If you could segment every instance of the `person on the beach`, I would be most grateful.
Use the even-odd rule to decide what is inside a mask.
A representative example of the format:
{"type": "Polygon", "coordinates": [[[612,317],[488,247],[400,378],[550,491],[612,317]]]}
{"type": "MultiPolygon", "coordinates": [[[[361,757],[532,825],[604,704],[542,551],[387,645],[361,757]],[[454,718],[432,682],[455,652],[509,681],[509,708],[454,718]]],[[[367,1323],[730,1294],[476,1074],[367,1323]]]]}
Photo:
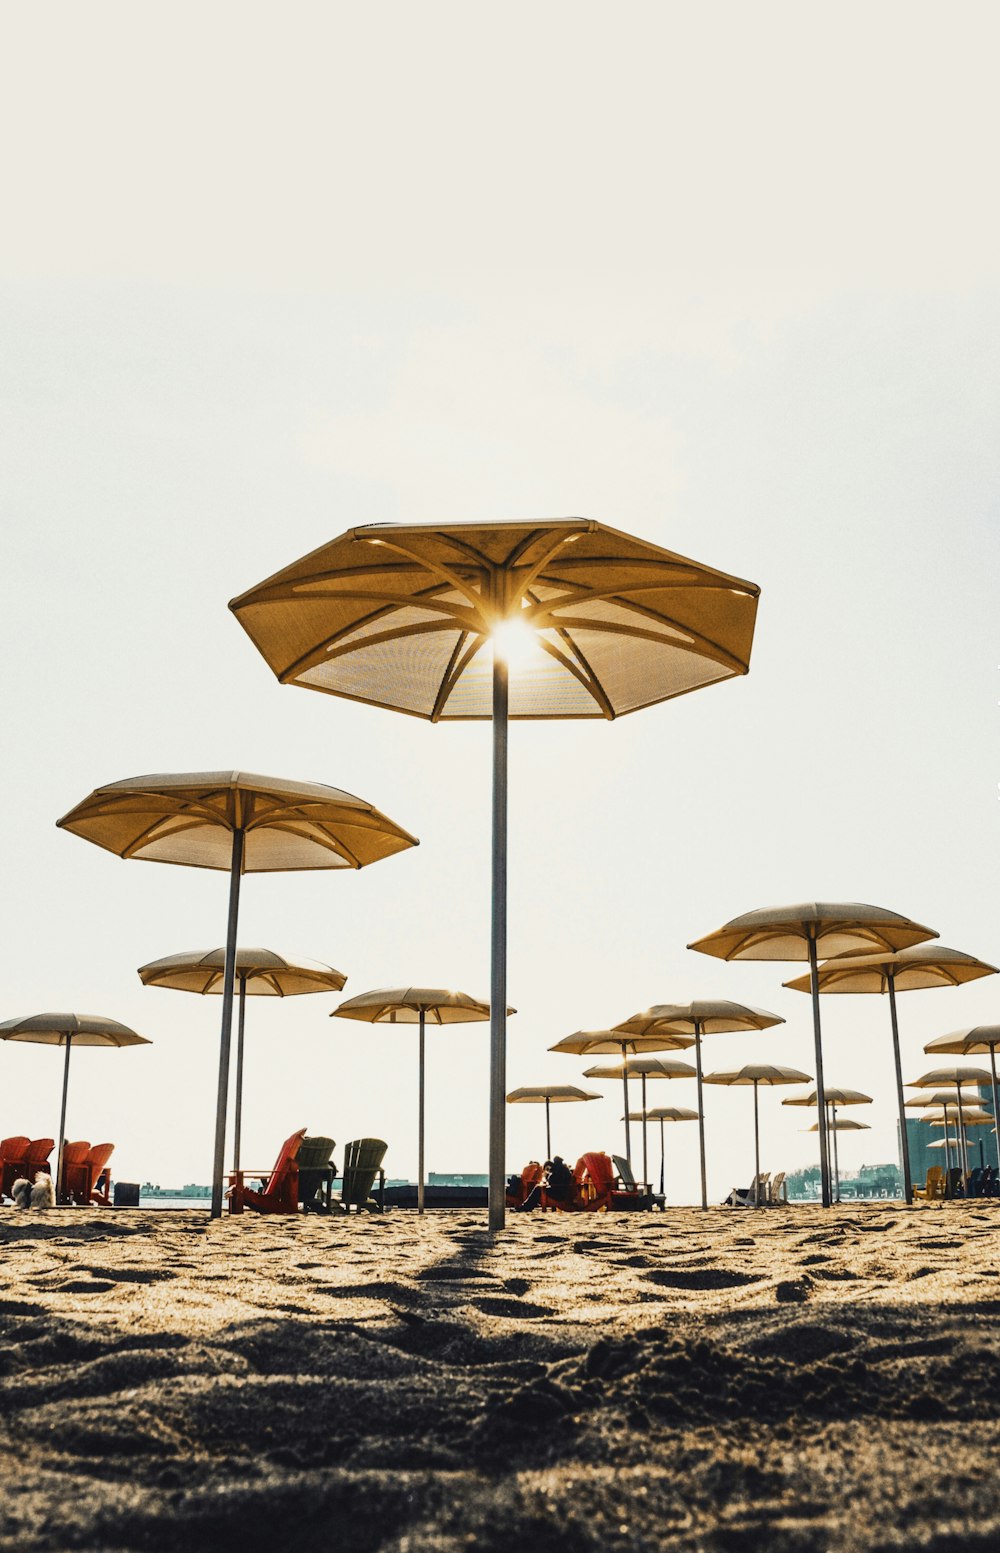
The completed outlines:
{"type": "Polygon", "coordinates": [[[531,1190],[525,1200],[515,1211],[532,1211],[540,1202],[543,1190],[548,1199],[559,1205],[570,1205],[574,1195],[576,1184],[572,1173],[561,1156],[555,1155],[552,1160],[545,1163],[541,1180],[531,1190]]]}

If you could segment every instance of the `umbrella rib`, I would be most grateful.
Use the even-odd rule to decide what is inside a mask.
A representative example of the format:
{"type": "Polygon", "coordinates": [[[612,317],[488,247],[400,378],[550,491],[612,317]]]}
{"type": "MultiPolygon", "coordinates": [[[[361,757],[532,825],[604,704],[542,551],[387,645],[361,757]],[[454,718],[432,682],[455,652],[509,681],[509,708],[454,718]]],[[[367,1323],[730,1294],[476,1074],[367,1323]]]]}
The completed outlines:
{"type": "Polygon", "coordinates": [[[279,820],[269,821],[266,828],[311,841],[342,857],[354,867],[359,870],[362,865],[357,856],[342,840],[333,836],[321,822],[304,816],[290,815],[279,820]]]}
{"type": "Polygon", "coordinates": [[[430,717],[431,722],[437,721],[452,689],[463,671],[467,663],[479,648],[483,639],[477,637],[468,657],[462,651],[468,635],[464,630],[458,637],[436,694],[430,717]],[[461,664],[456,668],[460,658],[461,664]]]}
{"type": "Polygon", "coordinates": [[[197,828],[206,823],[206,816],[192,816],[184,823],[178,823],[181,819],[181,814],[159,818],[146,827],[119,855],[126,860],[132,858],[139,849],[151,839],[160,839],[154,834],[160,831],[163,836],[173,836],[197,828]]]}
{"type": "Polygon", "coordinates": [[[634,639],[639,638],[667,646],[686,646],[701,650],[697,655],[713,659],[742,673],[747,672],[747,665],[744,660],[730,652],[713,639],[687,625],[631,604],[623,606],[682,633],[686,640],[683,644],[672,641],[664,642],[662,634],[650,629],[637,629],[634,625],[569,616],[558,623],[566,627],[606,634],[615,634],[634,639]]]}
{"type": "MultiPolygon", "coordinates": [[[[481,597],[467,582],[449,568],[437,561],[428,559],[393,540],[385,539],[380,536],[376,541],[366,535],[367,542],[374,542],[392,549],[409,560],[415,562],[425,570],[437,574],[443,581],[448,582],[468,600],[475,609],[481,597]]],[[[464,546],[471,554],[477,555],[468,545],[464,546]]],[[[439,538],[446,537],[437,532],[439,538]]]]}
{"type": "MultiPolygon", "coordinates": [[[[526,577],[518,580],[520,596],[525,596],[543,570],[561,549],[587,531],[587,526],[583,525],[580,529],[563,535],[545,551],[540,559],[531,566],[526,577]]],[[[520,556],[535,540],[547,531],[537,530],[524,543],[516,548],[508,559],[508,566],[515,567],[520,556]]]]}
{"type": "MultiPolygon", "coordinates": [[[[280,683],[287,683],[295,676],[307,671],[320,663],[390,641],[437,631],[468,630],[467,612],[456,606],[435,606],[440,609],[447,607],[450,618],[429,620],[418,625],[396,626],[352,640],[341,640],[355,635],[364,625],[381,618],[391,618],[396,608],[402,606],[398,604],[375,611],[360,622],[355,621],[343,629],[328,636],[276,674],[280,683]]],[[[407,600],[404,607],[419,607],[414,600],[407,600]]]]}

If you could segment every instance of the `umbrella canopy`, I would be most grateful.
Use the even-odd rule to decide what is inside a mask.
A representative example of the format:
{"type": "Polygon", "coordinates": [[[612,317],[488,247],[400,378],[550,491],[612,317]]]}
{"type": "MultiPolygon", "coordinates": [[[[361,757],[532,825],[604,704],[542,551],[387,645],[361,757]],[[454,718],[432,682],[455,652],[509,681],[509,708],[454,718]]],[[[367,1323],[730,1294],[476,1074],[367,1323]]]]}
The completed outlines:
{"type": "Polygon", "coordinates": [[[121,1048],[151,1043],[129,1027],[106,1017],[71,1013],[45,1013],[11,1019],[0,1023],[0,1039],[65,1047],[65,1052],[57,1149],[56,1190],[61,1182],[62,1155],[65,1139],[65,1124],[71,1049],[76,1046],[121,1048]]]}
{"type": "MultiPolygon", "coordinates": [[[[437,1025],[480,1022],[490,1019],[490,1005],[454,989],[410,987],[375,989],[351,998],[338,1006],[330,1016],[350,1019],[369,1023],[418,1025],[419,1029],[418,1062],[418,1212],[423,1214],[425,1205],[425,1029],[428,1022],[437,1025]]],[[[508,1008],[509,1015],[517,1011],[508,1008]]]]}
{"type": "Polygon", "coordinates": [[[937,1091],[929,1095],[923,1095],[909,1098],[904,1102],[907,1108],[933,1107],[940,1105],[957,1106],[960,1098],[960,1092],[956,1089],[937,1091]]]}
{"type": "Polygon", "coordinates": [[[568,1085],[525,1086],[511,1091],[506,1097],[506,1104],[544,1103],[546,1108],[546,1159],[552,1160],[552,1153],[550,1115],[550,1104],[583,1102],[602,1099],[599,1094],[584,1091],[576,1086],[568,1085]]]}
{"type": "Polygon", "coordinates": [[[591,520],[569,519],[487,524],[371,526],[352,529],[233,600],[230,606],[279,680],[438,721],[491,718],[493,725],[493,842],[491,955],[490,1228],[504,1223],[507,798],[507,726],[510,718],[612,718],[748,671],[759,588],[591,520]]]}
{"type": "MultiPolygon", "coordinates": [[[[839,1131],[871,1130],[869,1124],[862,1123],[850,1118],[838,1118],[827,1123],[832,1130],[839,1131]]],[[[818,1132],[818,1122],[812,1124],[804,1130],[810,1132],[818,1132]]]]}
{"type": "MultiPolygon", "coordinates": [[[[594,1056],[618,1054],[624,1063],[628,1055],[641,1055],[665,1050],[686,1049],[692,1042],[684,1033],[663,1031],[657,1034],[633,1034],[617,1028],[578,1031],[557,1041],[549,1050],[565,1054],[594,1056]]],[[[626,1066],[619,1070],[622,1078],[624,1097],[626,1158],[631,1165],[631,1147],[629,1123],[628,1079],[629,1071],[626,1066]]]]}
{"type": "MultiPolygon", "coordinates": [[[[723,959],[808,960],[813,1009],[816,1082],[819,1095],[819,1143],[823,1204],[828,1206],[831,1200],[829,1157],[825,1126],[824,1081],[817,959],[855,952],[900,949],[937,936],[934,931],[898,914],[866,903],[828,903],[808,902],[790,906],[759,909],[735,918],[718,930],[687,946],[723,959]]],[[[902,1108],[902,1090],[897,1041],[897,1089],[902,1108]]]]}
{"type": "Polygon", "coordinates": [[[694,1039],[696,1064],[702,1209],[707,1209],[707,1170],[704,1119],[701,1039],[704,1034],[762,1030],[784,1022],[783,1018],[763,1010],[722,999],[706,999],[680,1004],[655,1005],[629,1018],[617,1028],[640,1035],[672,1033],[688,1035],[694,1039]]]}
{"type": "Polygon", "coordinates": [[[120,856],[230,871],[230,888],[223,995],[211,1214],[218,1218],[222,1209],[225,1136],[240,880],[244,873],[293,870],[359,868],[417,844],[416,839],[366,801],[335,788],[236,771],[146,775],[99,787],[56,824],[120,856]]]}
{"type": "Polygon", "coordinates": [[[630,1120],[640,1121],[644,1124],[650,1121],[658,1121],[660,1126],[661,1150],[660,1195],[665,1199],[665,1153],[664,1124],[698,1120],[700,1115],[697,1111],[679,1107],[658,1107],[630,1113],[630,1120]]]}
{"type": "MultiPolygon", "coordinates": [[[[245,1035],[245,1000],[248,995],[283,997],[328,991],[339,991],[345,984],[347,977],[330,966],[307,960],[293,960],[268,949],[237,947],[235,955],[235,975],[238,986],[237,1055],[234,1116],[233,1171],[240,1169],[245,1035]]],[[[225,993],[226,949],[221,947],[210,951],[184,952],[161,958],[139,968],[138,973],[143,984],[205,995],[225,993]]]]}
{"type": "MultiPolygon", "coordinates": [[[[873,1097],[857,1090],[827,1086],[825,1090],[825,1100],[827,1105],[833,1107],[848,1105],[873,1103],[873,1097]]],[[[806,1095],[787,1098],[781,1103],[786,1106],[800,1106],[815,1107],[818,1103],[818,1095],[815,1089],[806,1095]]]]}
{"type": "MultiPolygon", "coordinates": [[[[934,1039],[923,1048],[928,1055],[947,1054],[971,1055],[988,1053],[990,1058],[991,1084],[994,1116],[1000,1115],[1000,1088],[997,1081],[996,1050],[1000,1042],[1000,1025],[988,1025],[984,1024],[955,1031],[934,1039]]],[[[1000,1168],[1000,1137],[997,1142],[998,1168],[1000,1168]]]]}
{"type": "Polygon", "coordinates": [[[761,1084],[772,1086],[793,1083],[810,1082],[810,1076],[791,1068],[765,1064],[748,1064],[737,1070],[714,1073],[705,1076],[704,1083],[732,1086],[753,1085],[754,1095],[755,1172],[755,1208],[760,1206],[759,1188],[760,1164],[758,1091],[761,1084]]]}
{"type": "MultiPolygon", "coordinates": [[[[598,1065],[585,1070],[584,1076],[591,1078],[622,1078],[627,1098],[627,1082],[629,1077],[637,1077],[641,1080],[642,1112],[646,1111],[646,1084],[648,1079],[668,1079],[696,1077],[696,1069],[686,1062],[647,1055],[633,1055],[616,1064],[598,1065]]],[[[642,1124],[643,1178],[648,1184],[648,1140],[645,1118],[642,1124]]],[[[632,1114],[626,1110],[624,1120],[626,1127],[626,1148],[629,1143],[628,1124],[632,1114]]]]}

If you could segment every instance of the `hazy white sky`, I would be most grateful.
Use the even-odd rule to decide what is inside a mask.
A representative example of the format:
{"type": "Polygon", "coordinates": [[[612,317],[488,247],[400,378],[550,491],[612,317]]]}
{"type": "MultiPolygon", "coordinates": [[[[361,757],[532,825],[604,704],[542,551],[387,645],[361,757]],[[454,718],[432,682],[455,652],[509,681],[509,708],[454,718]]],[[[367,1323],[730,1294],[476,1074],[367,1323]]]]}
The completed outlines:
{"type": "MultiPolygon", "coordinates": [[[[155,1041],[147,1050],[77,1054],[68,1133],[116,1140],[115,1175],[173,1181],[209,1179],[220,1002],[140,987],[134,968],[161,954],[216,946],[224,936],[225,876],[119,861],[54,829],[54,820],[97,784],[148,771],[238,768],[329,782],[369,798],[421,838],[421,848],[357,874],[247,878],[240,939],[326,960],[349,974],[345,995],[403,981],[488,990],[489,728],[435,726],[277,685],[225,607],[229,597],[353,524],[371,522],[589,515],[760,583],[762,596],[750,676],[614,723],[515,726],[511,742],[510,1085],[578,1081],[583,1064],[545,1051],[562,1034],[615,1022],[649,1003],[718,994],[775,1009],[789,1021],[775,1033],[710,1039],[708,1068],[775,1059],[812,1071],[809,1000],[780,987],[797,968],[725,965],[685,951],[686,942],[752,907],[808,898],[871,900],[930,923],[948,943],[1000,963],[997,893],[998,229],[995,195],[997,11],[990,5],[444,5],[98,4],[8,9],[0,49],[5,228],[1,249],[4,556],[4,1017],[64,1006],[123,1019],[155,1041]]],[[[265,1167],[292,1129],[386,1137],[392,1174],[415,1169],[415,1036],[327,1020],[332,998],[250,1005],[244,1157],[265,1167]]],[[[486,1026],[429,1038],[428,1167],[485,1170],[486,1026]]],[[[841,1141],[844,1165],[894,1154],[888,1010],[881,998],[825,999],[826,1077],[875,1094],[870,1133],[841,1141]]],[[[54,1133],[58,1117],[59,1053],[5,1045],[2,1132],[54,1133]]],[[[900,998],[906,1075],[924,1071],[923,1042],[956,1026],[1000,1018],[1000,983],[900,998]]],[[[707,1093],[712,1195],[751,1173],[750,1093],[707,1093]]],[[[762,1095],[766,1166],[791,1168],[814,1158],[815,1142],[777,1092],[762,1095]]],[[[620,1103],[611,1084],[606,1103],[554,1112],[561,1152],[618,1144],[620,1103]]],[[[674,1200],[696,1194],[695,1129],[671,1135],[674,1200]]],[[[509,1112],[510,1166],[544,1146],[540,1110],[509,1112]]],[[[692,1105],[694,1084],[661,1084],[653,1102],[692,1105]]]]}

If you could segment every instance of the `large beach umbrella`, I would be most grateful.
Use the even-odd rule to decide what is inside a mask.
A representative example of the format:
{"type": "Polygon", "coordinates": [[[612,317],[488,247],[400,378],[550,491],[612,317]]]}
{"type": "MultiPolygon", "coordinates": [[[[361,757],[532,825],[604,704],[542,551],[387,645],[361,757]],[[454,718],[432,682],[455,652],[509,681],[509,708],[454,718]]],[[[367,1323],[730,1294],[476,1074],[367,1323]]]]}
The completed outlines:
{"type": "Polygon", "coordinates": [[[644,1124],[648,1121],[658,1121],[660,1128],[661,1152],[660,1188],[660,1196],[665,1197],[665,1157],[664,1124],[698,1120],[699,1112],[687,1108],[671,1107],[656,1107],[649,1109],[630,1113],[630,1119],[640,1121],[644,1124]]]}
{"type": "MultiPolygon", "coordinates": [[[[611,1065],[598,1065],[585,1070],[583,1077],[599,1079],[616,1079],[623,1076],[627,1084],[628,1077],[638,1077],[641,1082],[642,1114],[643,1181],[648,1183],[648,1150],[645,1114],[647,1107],[647,1079],[665,1079],[692,1078],[696,1076],[696,1070],[686,1062],[646,1055],[637,1055],[625,1059],[622,1063],[611,1065]]],[[[627,1128],[630,1114],[626,1112],[623,1118],[627,1128]]]]}
{"type": "Polygon", "coordinates": [[[240,880],[244,873],[324,869],[357,869],[417,844],[416,839],[365,800],[325,785],[230,771],[139,776],[98,788],[56,824],[120,856],[229,871],[230,883],[223,993],[211,1212],[217,1218],[222,1212],[225,1136],[240,880]]]}
{"type": "MultiPolygon", "coordinates": [[[[920,943],[894,951],[841,955],[818,967],[817,984],[819,993],[855,993],[888,994],[894,1057],[905,1201],[912,1203],[912,1186],[908,1142],[905,1126],[902,1075],[896,1000],[896,992],[955,986],[997,972],[997,968],[966,953],[937,944],[920,943]]],[[[811,977],[800,977],[784,984],[793,990],[807,992],[812,990],[811,977]]]]}
{"type": "Polygon", "coordinates": [[[65,1138],[65,1126],[71,1051],[73,1047],[108,1047],[119,1048],[151,1043],[147,1039],[121,1023],[104,1017],[71,1013],[44,1013],[0,1022],[0,1039],[64,1047],[63,1074],[55,1181],[57,1188],[61,1180],[62,1157],[65,1138]]]}
{"type": "MultiPolygon", "coordinates": [[[[341,990],[347,979],[344,974],[320,962],[286,957],[268,949],[238,947],[235,956],[235,974],[238,987],[237,1052],[234,1117],[233,1171],[240,1169],[245,1030],[245,1003],[247,995],[281,997],[341,990]]],[[[143,984],[205,995],[224,994],[226,948],[218,948],[210,951],[182,952],[153,961],[139,968],[138,973],[143,984]]]]}
{"type": "MultiPolygon", "coordinates": [[[[909,1083],[908,1087],[933,1090],[953,1085],[957,1093],[956,1105],[958,1117],[960,1139],[964,1138],[963,1110],[976,1109],[976,1107],[963,1106],[962,1086],[971,1084],[976,1087],[990,1083],[991,1075],[983,1069],[965,1065],[957,1065],[953,1067],[934,1070],[909,1083]]],[[[962,1151],[964,1161],[964,1147],[962,1151]]]]}
{"type": "MultiPolygon", "coordinates": [[[[989,1053],[994,1117],[1000,1116],[1000,1101],[998,1097],[998,1086],[996,1062],[996,1050],[1000,1042],[1000,1025],[988,1025],[984,1024],[955,1031],[934,1039],[923,1048],[928,1055],[944,1054],[973,1055],[989,1053]]],[[[998,1166],[1000,1166],[1000,1139],[998,1139],[998,1166]]]]}
{"type": "MultiPolygon", "coordinates": [[[[861,1091],[840,1087],[826,1086],[825,1094],[828,1116],[828,1125],[836,1129],[838,1122],[837,1112],[839,1107],[850,1105],[873,1103],[873,1098],[861,1091]]],[[[814,1089],[805,1095],[786,1098],[781,1104],[787,1106],[818,1106],[818,1092],[814,1089]]],[[[837,1140],[834,1134],[833,1145],[834,1176],[836,1183],[836,1200],[839,1201],[839,1164],[837,1156],[837,1140]]],[[[806,1129],[810,1131],[818,1130],[818,1126],[806,1129]]]]}
{"type": "Polygon", "coordinates": [[[747,1064],[738,1070],[714,1073],[705,1076],[704,1083],[732,1086],[752,1085],[754,1093],[755,1177],[755,1207],[759,1207],[760,1156],[758,1090],[760,1085],[773,1086],[810,1081],[810,1076],[791,1068],[765,1064],[747,1064]]]}
{"type": "Polygon", "coordinates": [[[726,960],[754,959],[809,962],[813,1012],[816,1083],[819,1094],[819,1140],[823,1206],[831,1202],[829,1153],[827,1142],[818,975],[818,959],[854,952],[896,950],[937,936],[934,931],[896,913],[864,903],[809,903],[759,909],[731,920],[720,929],[687,946],[726,960]]]}
{"type": "Polygon", "coordinates": [[[637,1035],[653,1035],[659,1033],[690,1033],[694,1038],[696,1066],[702,1208],[707,1209],[707,1175],[703,1104],[703,1081],[701,1039],[704,1034],[763,1030],[784,1022],[783,1018],[765,1011],[727,1000],[707,999],[681,1004],[655,1005],[629,1018],[616,1028],[637,1035]]]}
{"type": "Polygon", "coordinates": [[[947,1140],[949,1122],[954,1122],[956,1129],[956,1140],[960,1161],[966,1175],[969,1171],[969,1145],[967,1131],[968,1127],[992,1126],[994,1118],[990,1113],[982,1110],[964,1110],[959,1124],[957,1113],[945,1109],[941,1114],[925,1117],[931,1127],[944,1129],[947,1140]]]}
{"type": "Polygon", "coordinates": [[[545,1103],[546,1139],[546,1159],[552,1160],[550,1109],[551,1104],[575,1103],[596,1100],[603,1098],[598,1094],[587,1092],[573,1085],[550,1085],[521,1087],[510,1092],[506,1097],[506,1104],[545,1103]]]}
{"type": "MultiPolygon", "coordinates": [[[[388,989],[376,989],[356,996],[339,1005],[329,1017],[341,1017],[370,1023],[418,1025],[419,1035],[418,1088],[418,1212],[423,1213],[425,1193],[424,1135],[425,1131],[425,1029],[428,1022],[435,1026],[484,1021],[490,1018],[489,1005],[461,992],[450,989],[418,987],[404,987],[388,989]]],[[[517,1012],[508,1007],[507,1014],[517,1012]]]]}
{"type": "MultiPolygon", "coordinates": [[[[869,1124],[862,1123],[850,1118],[839,1118],[835,1115],[827,1121],[827,1126],[833,1134],[833,1156],[835,1191],[835,1201],[840,1203],[839,1182],[839,1161],[837,1143],[837,1134],[842,1131],[870,1130],[869,1124]]],[[[816,1122],[805,1130],[812,1132],[818,1132],[820,1123],[816,1122]]]]}
{"type": "Polygon", "coordinates": [[[624,1099],[626,1158],[631,1165],[631,1139],[629,1121],[628,1077],[630,1071],[626,1064],[628,1056],[640,1056],[667,1050],[688,1049],[693,1043],[693,1038],[681,1032],[661,1032],[657,1034],[637,1035],[616,1028],[601,1030],[579,1031],[556,1042],[549,1050],[563,1054],[597,1056],[618,1054],[622,1061],[618,1072],[622,1078],[624,1099]]]}
{"type": "MultiPolygon", "coordinates": [[[[954,1121],[957,1129],[959,1090],[951,1090],[935,1091],[928,1094],[910,1098],[905,1101],[906,1108],[926,1109],[927,1115],[913,1118],[917,1121],[925,1121],[929,1115],[939,1114],[954,1121]],[[940,1108],[939,1112],[933,1109],[940,1108]]],[[[950,1141],[949,1152],[945,1162],[950,1168],[950,1141]]],[[[946,1127],[945,1138],[949,1139],[948,1129],[946,1127]]]]}
{"type": "Polygon", "coordinates": [[[530,522],[366,526],[348,531],[232,601],[231,608],[280,680],[437,721],[480,719],[493,722],[493,812],[491,960],[490,1229],[500,1229],[505,1218],[507,735],[509,719],[614,718],[748,671],[758,593],[756,586],[593,521],[568,518],[530,522]]]}

